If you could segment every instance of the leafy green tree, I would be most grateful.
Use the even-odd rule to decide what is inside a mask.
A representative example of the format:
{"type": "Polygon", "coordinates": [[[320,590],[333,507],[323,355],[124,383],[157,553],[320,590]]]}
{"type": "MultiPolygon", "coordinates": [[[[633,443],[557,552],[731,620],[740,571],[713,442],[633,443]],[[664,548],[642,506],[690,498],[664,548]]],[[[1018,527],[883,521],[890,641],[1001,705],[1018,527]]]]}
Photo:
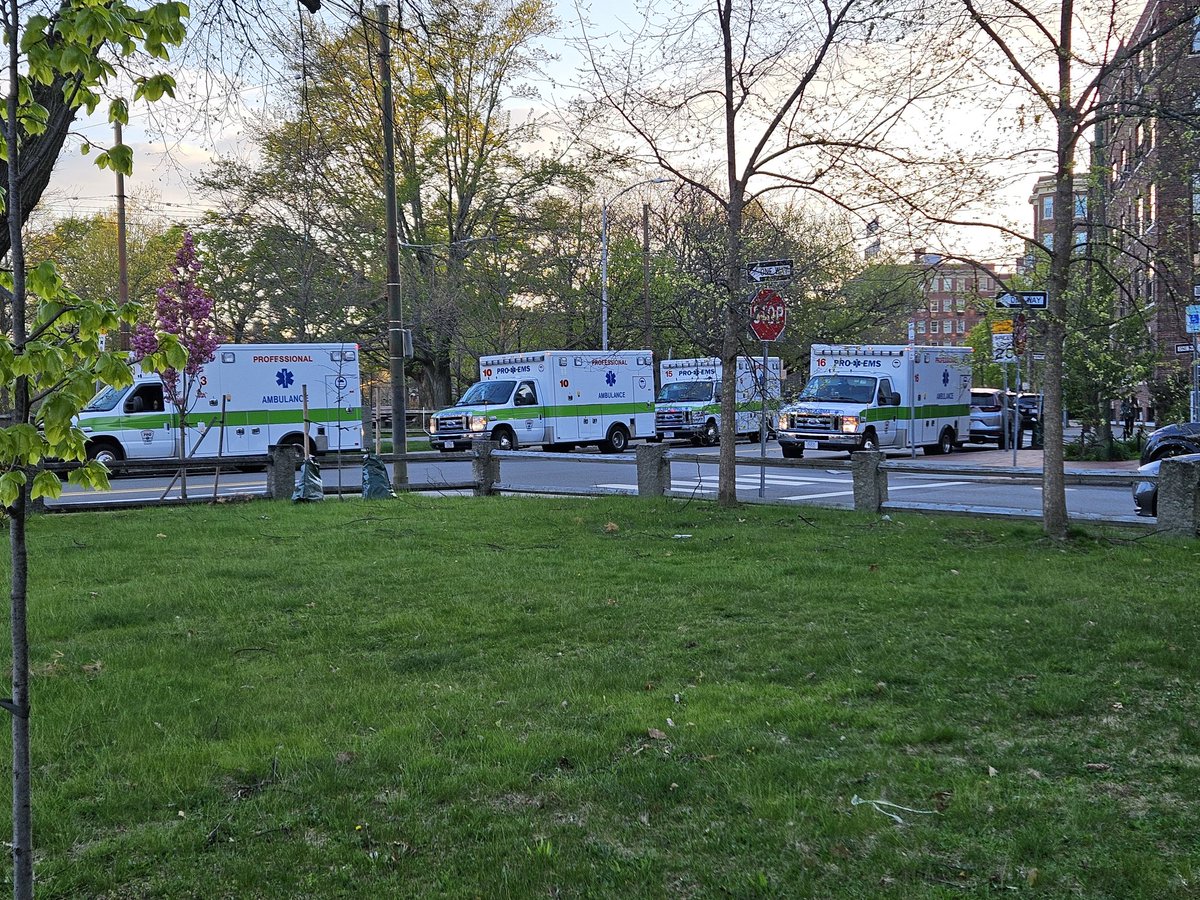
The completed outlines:
{"type": "MultiPolygon", "coordinates": [[[[69,291],[51,261],[27,268],[22,225],[62,144],[54,145],[56,115],[71,119],[79,109],[94,109],[101,101],[100,90],[118,75],[118,66],[136,56],[160,59],[184,37],[184,4],[164,1],[139,10],[119,0],[104,3],[64,0],[43,13],[12,0],[0,4],[0,20],[7,47],[7,85],[3,111],[4,209],[9,267],[0,277],[0,293],[11,329],[0,336],[0,382],[12,400],[11,419],[0,431],[0,501],[9,518],[11,573],[12,696],[0,703],[12,716],[13,814],[12,847],[14,896],[22,900],[33,896],[33,852],[30,737],[29,654],[27,627],[29,555],[25,528],[31,499],[60,493],[58,476],[38,468],[44,458],[86,460],[85,437],[71,420],[92,395],[97,382],[120,387],[133,381],[128,365],[119,355],[99,349],[102,336],[118,329],[122,316],[131,322],[133,310],[118,310],[112,298],[86,298],[69,291]]],[[[162,74],[135,75],[134,99],[154,100],[173,90],[173,80],[162,74]]],[[[131,149],[122,145],[100,153],[96,163],[128,173],[132,163],[131,149]]],[[[102,488],[107,482],[103,465],[87,462],[69,476],[73,482],[102,488]]],[[[179,344],[169,341],[147,364],[183,363],[179,344]]],[[[124,122],[128,115],[127,100],[118,98],[109,102],[109,119],[124,122]]]]}

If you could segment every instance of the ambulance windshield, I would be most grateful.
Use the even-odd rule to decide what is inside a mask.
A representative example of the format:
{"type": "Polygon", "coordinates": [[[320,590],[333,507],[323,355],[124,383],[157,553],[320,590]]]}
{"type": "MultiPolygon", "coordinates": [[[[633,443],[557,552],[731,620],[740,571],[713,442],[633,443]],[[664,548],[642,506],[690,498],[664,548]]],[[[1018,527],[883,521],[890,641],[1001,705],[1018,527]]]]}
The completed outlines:
{"type": "Polygon", "coordinates": [[[713,386],[711,382],[672,382],[662,385],[657,400],[659,402],[706,402],[712,399],[713,386]]]}
{"type": "Polygon", "coordinates": [[[127,391],[128,387],[118,389],[110,386],[103,389],[84,407],[82,411],[111,411],[116,407],[121,398],[127,391]]]}
{"type": "Polygon", "coordinates": [[[870,403],[874,397],[877,379],[874,377],[837,374],[813,376],[797,399],[799,401],[870,403]]]}
{"type": "Polygon", "coordinates": [[[516,381],[491,381],[477,383],[470,387],[456,405],[460,406],[476,404],[501,404],[506,403],[511,395],[516,381]]]}

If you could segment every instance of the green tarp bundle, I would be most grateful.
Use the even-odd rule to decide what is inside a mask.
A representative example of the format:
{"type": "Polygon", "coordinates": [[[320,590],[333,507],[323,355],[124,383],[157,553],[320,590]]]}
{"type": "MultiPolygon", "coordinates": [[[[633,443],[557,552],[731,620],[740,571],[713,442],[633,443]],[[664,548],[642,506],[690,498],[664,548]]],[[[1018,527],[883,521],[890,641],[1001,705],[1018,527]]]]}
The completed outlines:
{"type": "Polygon", "coordinates": [[[297,478],[296,487],[292,497],[293,502],[308,501],[320,501],[324,499],[323,484],[319,467],[315,459],[310,458],[302,462],[297,478]]]}
{"type": "Polygon", "coordinates": [[[363,480],[362,497],[367,500],[394,499],[396,495],[391,485],[390,478],[385,465],[379,457],[370,453],[364,455],[363,466],[363,480]]]}

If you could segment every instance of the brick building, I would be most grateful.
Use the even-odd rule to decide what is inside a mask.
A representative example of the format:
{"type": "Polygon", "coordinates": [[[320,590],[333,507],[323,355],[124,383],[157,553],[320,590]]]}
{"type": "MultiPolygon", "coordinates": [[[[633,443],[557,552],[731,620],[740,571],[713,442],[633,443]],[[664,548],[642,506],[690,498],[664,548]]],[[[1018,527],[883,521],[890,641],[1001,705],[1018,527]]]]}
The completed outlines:
{"type": "Polygon", "coordinates": [[[1136,46],[1186,16],[1190,24],[1170,31],[1150,44],[1102,84],[1099,99],[1100,109],[1117,109],[1122,115],[1097,123],[1092,157],[1094,221],[1111,250],[1110,257],[1120,285],[1114,311],[1117,317],[1140,314],[1162,357],[1157,377],[1185,372],[1191,356],[1176,354],[1176,345],[1190,340],[1185,333],[1184,307],[1200,299],[1200,140],[1197,135],[1200,106],[1200,18],[1194,0],[1150,0],[1124,46],[1136,46]]]}
{"type": "Polygon", "coordinates": [[[994,305],[993,299],[1000,288],[999,280],[1009,277],[989,269],[982,270],[970,264],[947,260],[939,255],[916,251],[913,264],[921,274],[921,290],[925,303],[912,313],[916,344],[935,346],[958,346],[967,344],[967,335],[975,325],[986,319],[986,314],[994,305]]]}

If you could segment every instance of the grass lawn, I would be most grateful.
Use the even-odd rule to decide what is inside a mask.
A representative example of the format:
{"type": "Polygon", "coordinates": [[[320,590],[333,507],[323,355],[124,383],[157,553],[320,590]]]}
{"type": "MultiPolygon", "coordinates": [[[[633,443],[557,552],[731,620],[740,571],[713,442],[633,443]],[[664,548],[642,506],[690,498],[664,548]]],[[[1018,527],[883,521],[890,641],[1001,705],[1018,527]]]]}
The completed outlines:
{"type": "Polygon", "coordinates": [[[35,847],[39,897],[380,897],[403,896],[1174,897],[1200,892],[1200,715],[1197,596],[1200,542],[1149,538],[1142,532],[1088,531],[1057,547],[1034,524],[896,513],[888,519],[830,510],[605,499],[403,498],[390,502],[261,503],[38,517],[31,526],[35,847]]]}

